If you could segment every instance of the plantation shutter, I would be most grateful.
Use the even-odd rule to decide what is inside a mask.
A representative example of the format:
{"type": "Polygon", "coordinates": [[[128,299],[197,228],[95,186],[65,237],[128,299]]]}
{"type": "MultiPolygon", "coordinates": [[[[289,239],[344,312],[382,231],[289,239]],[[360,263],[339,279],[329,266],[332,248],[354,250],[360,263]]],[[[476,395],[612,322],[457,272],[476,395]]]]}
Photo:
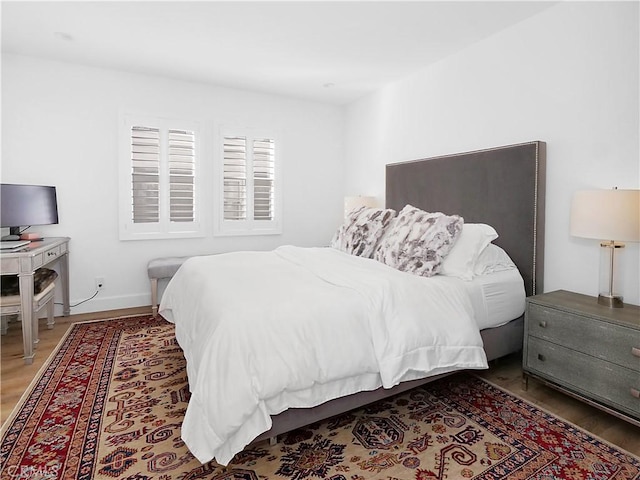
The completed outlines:
{"type": "Polygon", "coordinates": [[[122,113],[119,120],[119,210],[119,236],[121,240],[139,240],[181,238],[203,238],[206,232],[202,220],[202,182],[200,168],[200,124],[190,120],[122,113]]]}
{"type": "Polygon", "coordinates": [[[217,190],[217,212],[214,235],[269,235],[282,233],[281,206],[282,193],[279,186],[279,154],[276,150],[277,136],[268,129],[236,127],[222,127],[220,131],[222,161],[217,164],[215,171],[217,190]]]}
{"type": "Polygon", "coordinates": [[[168,137],[169,192],[169,221],[174,222],[194,222],[195,165],[195,137],[194,132],[181,130],[168,130],[168,137]]]}
{"type": "Polygon", "coordinates": [[[247,151],[246,149],[247,141],[246,137],[236,136],[231,137],[224,137],[223,172],[223,191],[224,213],[224,220],[245,220],[247,216],[247,151]]]}
{"type": "Polygon", "coordinates": [[[274,216],[273,212],[274,202],[274,177],[275,165],[274,140],[270,139],[255,139],[253,142],[253,188],[254,192],[253,203],[254,206],[253,213],[255,220],[272,220],[274,216]]]}
{"type": "Polygon", "coordinates": [[[131,131],[131,167],[132,217],[133,223],[150,223],[159,221],[159,179],[160,157],[160,134],[159,129],[140,126],[132,126],[131,131]]]}

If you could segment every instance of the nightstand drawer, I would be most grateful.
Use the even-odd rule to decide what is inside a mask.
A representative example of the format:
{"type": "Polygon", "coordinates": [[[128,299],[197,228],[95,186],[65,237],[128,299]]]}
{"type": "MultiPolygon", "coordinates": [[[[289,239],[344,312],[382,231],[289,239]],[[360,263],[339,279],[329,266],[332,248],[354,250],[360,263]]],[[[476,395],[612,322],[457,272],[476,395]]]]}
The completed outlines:
{"type": "Polygon", "coordinates": [[[597,320],[532,303],[528,303],[527,309],[528,334],[532,336],[582,352],[594,357],[640,372],[640,332],[634,329],[597,320]]]}
{"type": "Polygon", "coordinates": [[[636,418],[640,418],[640,398],[634,395],[640,395],[640,376],[637,371],[615,365],[590,356],[537,338],[529,337],[525,369],[564,386],[578,393],[606,403],[636,418]]]}

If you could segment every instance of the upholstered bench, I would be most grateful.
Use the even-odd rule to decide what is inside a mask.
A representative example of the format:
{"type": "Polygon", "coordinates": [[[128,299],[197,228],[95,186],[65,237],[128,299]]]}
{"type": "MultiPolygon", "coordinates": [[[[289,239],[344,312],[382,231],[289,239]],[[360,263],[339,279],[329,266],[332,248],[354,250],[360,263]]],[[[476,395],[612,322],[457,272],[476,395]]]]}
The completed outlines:
{"type": "Polygon", "coordinates": [[[158,310],[158,279],[171,278],[185,261],[191,257],[165,257],[149,260],[147,268],[149,277],[151,284],[151,292],[152,312],[154,317],[157,316],[158,310]]]}

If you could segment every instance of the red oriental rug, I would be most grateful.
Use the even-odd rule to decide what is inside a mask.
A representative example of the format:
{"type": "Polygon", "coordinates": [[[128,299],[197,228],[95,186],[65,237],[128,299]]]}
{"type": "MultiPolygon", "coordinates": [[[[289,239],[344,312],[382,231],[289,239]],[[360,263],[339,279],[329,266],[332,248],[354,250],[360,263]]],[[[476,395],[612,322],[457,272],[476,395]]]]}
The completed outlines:
{"type": "Polygon", "coordinates": [[[406,479],[418,480],[471,478],[486,479],[640,479],[640,460],[531,405],[478,378],[465,374],[455,375],[398,396],[282,436],[274,447],[264,442],[246,448],[226,469],[213,462],[200,466],[180,439],[180,426],[189,398],[184,356],[175,340],[173,326],[161,319],[132,317],[99,322],[74,324],[2,430],[0,469],[2,479],[188,479],[329,479],[333,480],[406,479]]]}

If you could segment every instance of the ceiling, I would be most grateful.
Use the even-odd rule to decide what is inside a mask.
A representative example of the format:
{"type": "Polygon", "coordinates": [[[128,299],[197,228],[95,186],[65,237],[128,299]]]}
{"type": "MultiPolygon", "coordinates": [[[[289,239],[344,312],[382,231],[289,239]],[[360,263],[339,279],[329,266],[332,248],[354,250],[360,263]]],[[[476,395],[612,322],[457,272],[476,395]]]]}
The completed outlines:
{"type": "Polygon", "coordinates": [[[553,4],[548,2],[504,1],[493,2],[427,1],[287,1],[283,2],[261,1],[166,1],[42,2],[2,1],[2,51],[80,64],[169,77],[338,104],[347,103],[388,83],[410,74],[538,13],[553,4]]]}

